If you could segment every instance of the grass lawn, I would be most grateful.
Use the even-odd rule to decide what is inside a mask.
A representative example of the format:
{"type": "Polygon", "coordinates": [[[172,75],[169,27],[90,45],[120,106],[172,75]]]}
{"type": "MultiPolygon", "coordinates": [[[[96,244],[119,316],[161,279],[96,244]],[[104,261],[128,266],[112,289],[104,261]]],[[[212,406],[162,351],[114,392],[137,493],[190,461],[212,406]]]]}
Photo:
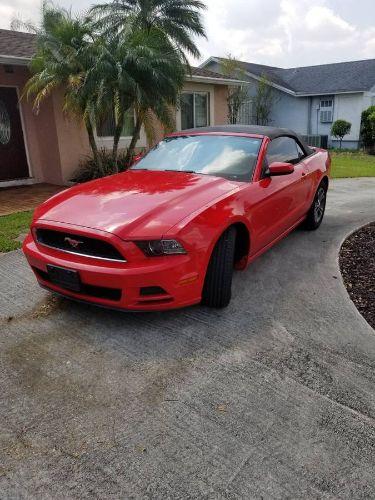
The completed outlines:
{"type": "Polygon", "coordinates": [[[6,252],[17,249],[21,247],[21,243],[14,240],[22,233],[26,233],[28,230],[31,222],[32,216],[33,211],[26,211],[8,215],[0,216],[0,252],[6,252]]]}
{"type": "Polygon", "coordinates": [[[371,177],[375,176],[375,156],[370,155],[360,152],[336,152],[331,152],[332,161],[331,174],[332,178],[363,177],[371,177]]]}

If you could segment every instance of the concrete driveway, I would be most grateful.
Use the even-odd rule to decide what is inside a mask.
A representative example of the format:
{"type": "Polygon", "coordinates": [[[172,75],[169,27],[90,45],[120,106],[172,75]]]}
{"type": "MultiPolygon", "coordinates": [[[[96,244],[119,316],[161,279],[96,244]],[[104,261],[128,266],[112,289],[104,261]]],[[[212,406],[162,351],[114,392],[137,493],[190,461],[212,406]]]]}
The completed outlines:
{"type": "Polygon", "coordinates": [[[331,188],[325,221],[318,232],[296,231],[257,261],[245,272],[235,274],[233,300],[229,308],[220,312],[198,306],[175,312],[155,314],[128,314],[102,310],[61,299],[55,300],[38,288],[19,251],[0,256],[0,367],[0,429],[0,498],[375,498],[375,333],[352,305],[342,284],[337,261],[341,240],[352,230],[375,219],[375,179],[335,181],[331,188]]]}

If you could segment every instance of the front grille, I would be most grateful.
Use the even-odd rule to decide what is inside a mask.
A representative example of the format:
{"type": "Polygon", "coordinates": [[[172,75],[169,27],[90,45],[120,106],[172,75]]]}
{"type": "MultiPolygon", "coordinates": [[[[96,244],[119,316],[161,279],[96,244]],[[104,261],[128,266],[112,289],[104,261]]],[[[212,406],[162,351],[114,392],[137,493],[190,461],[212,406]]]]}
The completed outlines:
{"type": "MultiPolygon", "coordinates": [[[[84,295],[114,301],[120,301],[122,293],[121,289],[110,288],[91,285],[81,283],[81,288],[79,293],[84,295]]],[[[50,279],[48,273],[33,266],[33,269],[40,278],[44,281],[54,284],[50,279]]],[[[64,289],[61,285],[57,285],[61,288],[64,289]]],[[[65,289],[69,292],[72,290],[65,289]]]]}
{"type": "Polygon", "coordinates": [[[66,252],[95,258],[125,262],[126,260],[120,252],[108,242],[99,239],[47,229],[38,228],[36,232],[37,240],[40,244],[66,252]]]}

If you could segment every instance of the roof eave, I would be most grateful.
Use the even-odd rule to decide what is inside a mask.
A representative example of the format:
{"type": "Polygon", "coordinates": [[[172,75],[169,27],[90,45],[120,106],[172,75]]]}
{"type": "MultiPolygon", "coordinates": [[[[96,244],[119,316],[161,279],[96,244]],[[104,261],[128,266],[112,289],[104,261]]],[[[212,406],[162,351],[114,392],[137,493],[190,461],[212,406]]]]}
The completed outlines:
{"type": "Polygon", "coordinates": [[[211,62],[214,62],[219,63],[219,62],[218,58],[214,57],[215,56],[210,56],[210,57],[198,66],[198,67],[203,69],[205,66],[211,62]]]}
{"type": "Polygon", "coordinates": [[[236,85],[234,86],[248,84],[248,82],[240,80],[230,79],[215,77],[210,77],[195,75],[187,75],[185,79],[187,80],[185,81],[190,81],[200,83],[208,83],[226,85],[236,85]]]}
{"type": "MultiPolygon", "coordinates": [[[[287,93],[291,95],[296,95],[296,94],[293,90],[289,89],[286,88],[277,84],[270,79],[268,78],[269,85],[277,89],[287,93]]],[[[199,65],[199,67],[203,69],[205,66],[211,62],[215,62],[218,63],[220,62],[218,58],[213,56],[211,56],[211,57],[199,65]]],[[[242,68],[244,72],[246,75],[259,81],[261,80],[261,77],[250,72],[242,68]]],[[[243,81],[242,84],[249,84],[249,82],[247,81],[243,81]]]]}
{"type": "Polygon", "coordinates": [[[0,64],[16,65],[23,66],[28,66],[31,60],[31,59],[32,58],[15,56],[0,54],[0,64]]]}
{"type": "MultiPolygon", "coordinates": [[[[267,82],[272,87],[286,93],[290,95],[296,96],[297,94],[295,91],[282,86],[274,82],[269,78],[265,74],[267,81],[267,82]]],[[[254,74],[247,71],[245,71],[246,74],[252,78],[258,81],[262,81],[262,77],[254,74]]]]}
{"type": "Polygon", "coordinates": [[[368,92],[370,90],[368,89],[363,89],[361,90],[345,90],[347,91],[340,90],[336,90],[328,92],[324,91],[323,92],[307,93],[299,92],[295,93],[296,97],[312,97],[329,95],[346,94],[352,94],[368,92]]]}

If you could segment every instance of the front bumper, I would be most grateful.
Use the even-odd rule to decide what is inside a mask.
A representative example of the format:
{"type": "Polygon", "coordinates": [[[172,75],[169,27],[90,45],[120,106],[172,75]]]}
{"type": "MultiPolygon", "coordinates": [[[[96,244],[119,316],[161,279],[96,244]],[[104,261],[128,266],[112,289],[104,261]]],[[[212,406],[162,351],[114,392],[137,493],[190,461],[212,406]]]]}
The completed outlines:
{"type": "Polygon", "coordinates": [[[30,232],[23,244],[23,251],[39,282],[42,287],[70,298],[112,308],[137,311],[153,311],[173,309],[195,304],[200,302],[204,277],[204,273],[198,271],[197,258],[189,254],[150,258],[146,258],[141,262],[111,262],[69,254],[36,244],[30,232]],[[82,285],[82,290],[77,293],[52,283],[48,277],[47,268],[48,264],[78,271],[82,285]],[[163,289],[165,293],[161,293],[142,295],[141,289],[156,287],[163,289]],[[103,290],[118,290],[118,294],[104,293],[103,290]]]}

